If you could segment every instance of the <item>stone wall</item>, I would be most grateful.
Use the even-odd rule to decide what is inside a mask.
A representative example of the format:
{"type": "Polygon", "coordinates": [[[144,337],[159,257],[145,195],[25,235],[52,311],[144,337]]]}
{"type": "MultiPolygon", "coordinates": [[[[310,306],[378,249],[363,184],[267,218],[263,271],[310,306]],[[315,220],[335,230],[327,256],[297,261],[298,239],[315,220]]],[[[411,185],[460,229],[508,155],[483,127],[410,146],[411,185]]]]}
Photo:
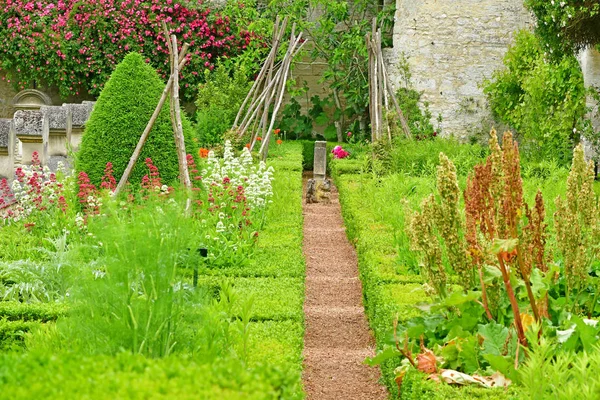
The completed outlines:
{"type": "MultiPolygon", "coordinates": [[[[5,72],[0,71],[0,118],[12,118],[15,111],[16,111],[13,105],[13,100],[17,93],[11,83],[8,83],[5,72]]],[[[39,87],[38,89],[50,97],[53,105],[61,105],[64,103],[80,103],[84,101],[96,100],[92,95],[84,95],[63,97],[59,95],[57,88],[39,87]]]]}
{"type": "MultiPolygon", "coordinates": [[[[587,87],[592,87],[600,91],[600,52],[595,48],[589,48],[584,50],[580,53],[578,58],[584,75],[584,82],[587,87]]],[[[587,104],[590,109],[589,116],[592,122],[593,127],[596,132],[600,132],[600,110],[597,102],[589,95],[587,104]]],[[[597,159],[598,155],[598,149],[594,149],[590,143],[584,140],[586,155],[597,159]]]]}
{"type": "Polygon", "coordinates": [[[0,72],[0,118],[12,118],[15,111],[13,106],[12,101],[14,97],[17,93],[14,89],[11,83],[8,83],[4,73],[0,72]]]}
{"type": "Polygon", "coordinates": [[[502,60],[516,30],[530,27],[534,18],[525,10],[522,0],[398,0],[396,9],[393,48],[385,51],[390,67],[390,74],[395,85],[401,86],[402,74],[398,67],[399,61],[405,54],[412,75],[411,82],[415,89],[423,92],[422,100],[428,102],[432,115],[434,126],[438,126],[437,117],[442,116],[441,128],[444,136],[453,135],[462,138],[488,130],[491,124],[490,113],[480,84],[492,75],[495,70],[502,67],[502,60]]]}

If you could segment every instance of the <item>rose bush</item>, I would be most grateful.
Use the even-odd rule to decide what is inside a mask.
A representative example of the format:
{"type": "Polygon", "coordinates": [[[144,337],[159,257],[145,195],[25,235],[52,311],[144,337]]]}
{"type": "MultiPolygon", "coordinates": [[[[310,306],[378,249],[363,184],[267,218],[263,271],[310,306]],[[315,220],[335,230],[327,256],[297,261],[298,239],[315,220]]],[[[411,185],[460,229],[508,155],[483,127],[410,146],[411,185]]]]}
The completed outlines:
{"type": "MultiPolygon", "coordinates": [[[[116,65],[130,52],[139,52],[155,67],[164,78],[168,70],[168,49],[162,30],[162,21],[166,22],[171,33],[176,34],[181,41],[190,43],[189,64],[181,73],[182,97],[187,100],[194,100],[197,86],[205,77],[199,72],[207,68],[213,70],[217,58],[236,56],[258,39],[256,35],[244,29],[249,25],[242,21],[235,21],[214,11],[199,0],[183,2],[176,0],[123,0],[89,0],[85,1],[67,0],[1,0],[0,5],[0,69],[8,73],[7,79],[18,89],[32,87],[34,82],[57,86],[62,96],[86,94],[97,96],[116,65]]],[[[228,7],[245,7],[242,3],[233,2],[228,7]]],[[[244,13],[236,14],[228,10],[229,15],[240,15],[243,19],[244,13]]]]}

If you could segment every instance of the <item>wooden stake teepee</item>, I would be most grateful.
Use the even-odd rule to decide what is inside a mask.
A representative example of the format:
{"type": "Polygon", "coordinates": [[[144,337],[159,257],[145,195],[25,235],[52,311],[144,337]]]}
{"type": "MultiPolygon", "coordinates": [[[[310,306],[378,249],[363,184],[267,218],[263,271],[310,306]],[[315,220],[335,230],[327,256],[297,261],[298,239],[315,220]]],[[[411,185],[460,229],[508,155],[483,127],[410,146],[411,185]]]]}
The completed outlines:
{"type": "Polygon", "coordinates": [[[381,140],[384,136],[384,128],[387,133],[388,140],[391,141],[391,132],[389,124],[384,119],[384,108],[389,110],[389,100],[391,100],[403,131],[407,138],[411,138],[411,134],[405,117],[398,103],[386,69],[381,48],[381,30],[376,27],[376,20],[374,17],[372,27],[372,32],[367,34],[365,38],[367,47],[369,54],[369,109],[371,120],[371,125],[372,143],[381,140]]]}
{"type": "Polygon", "coordinates": [[[257,142],[261,142],[260,149],[261,160],[267,158],[269,143],[277,115],[282,104],[292,60],[298,53],[306,42],[302,38],[302,33],[295,34],[296,25],[292,26],[288,47],[281,61],[276,62],[277,56],[288,21],[287,17],[280,21],[279,16],[275,23],[271,50],[246,98],[242,104],[234,122],[232,129],[236,130],[240,138],[249,131],[251,132],[250,149],[254,149],[257,142]]]}
{"type": "MultiPolygon", "coordinates": [[[[125,170],[112,196],[117,196],[123,190],[147,139],[149,134],[157,119],[168,96],[170,95],[170,113],[179,165],[180,181],[189,191],[192,187],[188,169],[184,138],[181,117],[179,97],[179,71],[184,67],[187,62],[186,56],[189,46],[186,42],[180,51],[178,51],[177,39],[175,35],[170,36],[166,25],[163,20],[163,32],[168,43],[171,73],[157,106],[140,138],[125,170]]],[[[188,209],[190,203],[188,200],[188,209]]]]}

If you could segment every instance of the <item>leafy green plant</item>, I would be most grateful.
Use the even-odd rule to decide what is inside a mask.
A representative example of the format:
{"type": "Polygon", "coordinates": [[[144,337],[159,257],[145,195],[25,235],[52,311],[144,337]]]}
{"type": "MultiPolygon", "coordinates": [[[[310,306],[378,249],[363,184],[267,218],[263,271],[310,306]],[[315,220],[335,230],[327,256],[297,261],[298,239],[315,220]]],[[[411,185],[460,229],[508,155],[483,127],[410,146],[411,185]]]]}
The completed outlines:
{"type": "MultiPolygon", "coordinates": [[[[137,53],[129,53],[117,67],[100,95],[86,126],[76,164],[77,171],[86,171],[92,184],[99,186],[107,163],[112,162],[115,177],[119,178],[125,169],[141,135],[154,111],[165,86],[154,69],[145,63],[143,56],[137,53]]],[[[166,183],[172,183],[177,179],[179,171],[172,126],[169,115],[169,106],[165,105],[158,117],[140,155],[140,161],[150,157],[159,169],[162,177],[166,183]]],[[[184,115],[182,119],[185,138],[186,151],[191,154],[195,154],[195,146],[191,139],[191,125],[184,115]]],[[[143,162],[138,161],[130,177],[131,182],[138,183],[148,171],[143,162]]]]}
{"type": "Polygon", "coordinates": [[[516,42],[508,51],[504,59],[506,69],[496,72],[491,81],[487,81],[484,86],[484,91],[488,97],[493,112],[496,117],[516,130],[521,140],[521,148],[527,158],[538,159],[557,159],[561,164],[566,164],[570,161],[573,149],[582,135],[593,139],[594,135],[591,131],[589,124],[585,119],[586,111],[586,91],[581,70],[577,61],[573,55],[565,55],[555,60],[548,59],[539,38],[532,33],[521,30],[516,36],[516,42]]]}
{"type": "Polygon", "coordinates": [[[592,0],[579,1],[575,0],[552,1],[536,0],[528,0],[524,3],[535,15],[537,19],[536,32],[543,40],[551,52],[573,54],[573,52],[584,47],[600,43],[600,4],[592,0]]]}
{"type": "Polygon", "coordinates": [[[176,274],[176,267],[181,255],[189,252],[194,246],[194,221],[186,217],[179,202],[163,202],[151,199],[145,208],[129,214],[119,212],[118,207],[104,209],[107,216],[90,219],[89,230],[95,242],[100,241],[103,252],[99,267],[96,271],[82,270],[78,286],[71,297],[73,304],[73,316],[66,325],[68,334],[88,352],[113,354],[122,349],[154,357],[166,356],[172,353],[177,343],[175,334],[181,318],[184,289],[176,274]]]}
{"type": "Polygon", "coordinates": [[[413,137],[418,140],[433,139],[441,133],[436,131],[431,123],[431,118],[432,116],[427,103],[424,103],[422,110],[420,106],[421,93],[413,89],[401,87],[397,92],[398,103],[406,118],[409,127],[413,137]]]}
{"type": "Polygon", "coordinates": [[[224,64],[219,64],[215,71],[211,74],[207,69],[204,73],[206,82],[199,85],[197,99],[195,103],[197,107],[196,118],[196,138],[202,147],[210,147],[223,141],[223,134],[230,129],[233,124],[236,115],[251,86],[244,68],[235,68],[232,76],[230,76],[224,64]]]}
{"type": "MultiPolygon", "coordinates": [[[[565,200],[560,197],[556,199],[556,211],[554,215],[557,238],[557,246],[563,256],[564,264],[564,273],[566,280],[566,295],[567,303],[573,302],[573,307],[578,308],[577,298],[584,293],[590,283],[590,274],[593,264],[600,254],[598,243],[600,239],[600,226],[596,217],[600,208],[593,187],[595,176],[593,161],[586,162],[582,145],[580,143],[575,150],[571,171],[567,180],[567,191],[565,200]]],[[[591,314],[595,309],[598,289],[589,306],[591,314]]]]}

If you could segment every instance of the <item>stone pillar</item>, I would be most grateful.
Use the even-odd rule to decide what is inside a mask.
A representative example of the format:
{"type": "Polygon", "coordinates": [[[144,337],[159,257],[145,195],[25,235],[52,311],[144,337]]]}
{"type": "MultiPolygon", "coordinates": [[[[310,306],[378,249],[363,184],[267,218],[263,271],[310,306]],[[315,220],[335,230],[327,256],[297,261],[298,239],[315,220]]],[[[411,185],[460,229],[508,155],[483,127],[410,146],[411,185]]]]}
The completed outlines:
{"type": "Polygon", "coordinates": [[[327,142],[325,141],[315,141],[314,158],[313,177],[317,182],[324,180],[326,176],[327,154],[326,146],[327,142]]]}
{"type": "Polygon", "coordinates": [[[71,146],[74,151],[78,151],[81,142],[85,124],[89,118],[93,109],[95,102],[86,101],[81,104],[62,104],[68,108],[67,123],[67,136],[71,146]]]}
{"type": "Polygon", "coordinates": [[[40,161],[42,165],[47,165],[48,155],[49,130],[48,121],[41,111],[24,111],[20,110],[14,113],[13,121],[14,135],[21,142],[22,150],[22,155],[21,162],[25,165],[30,165],[32,161],[32,156],[34,152],[38,153],[40,161]]]}
{"type": "Polygon", "coordinates": [[[11,182],[14,178],[14,137],[11,131],[12,119],[0,119],[0,178],[6,178],[11,182]]]}
{"type": "MultiPolygon", "coordinates": [[[[582,51],[578,56],[584,77],[584,83],[586,88],[594,87],[598,90],[600,90],[600,52],[593,46],[582,51]]],[[[591,96],[588,96],[587,105],[591,110],[588,116],[592,122],[592,125],[595,132],[600,132],[600,111],[597,104],[591,96]]],[[[583,141],[587,157],[595,159],[598,163],[598,148],[594,148],[591,143],[590,143],[584,139],[583,141]]]]}
{"type": "Polygon", "coordinates": [[[60,156],[67,157],[67,108],[62,106],[42,106],[40,110],[48,121],[49,129],[49,144],[48,152],[50,157],[55,156],[60,156]]]}

